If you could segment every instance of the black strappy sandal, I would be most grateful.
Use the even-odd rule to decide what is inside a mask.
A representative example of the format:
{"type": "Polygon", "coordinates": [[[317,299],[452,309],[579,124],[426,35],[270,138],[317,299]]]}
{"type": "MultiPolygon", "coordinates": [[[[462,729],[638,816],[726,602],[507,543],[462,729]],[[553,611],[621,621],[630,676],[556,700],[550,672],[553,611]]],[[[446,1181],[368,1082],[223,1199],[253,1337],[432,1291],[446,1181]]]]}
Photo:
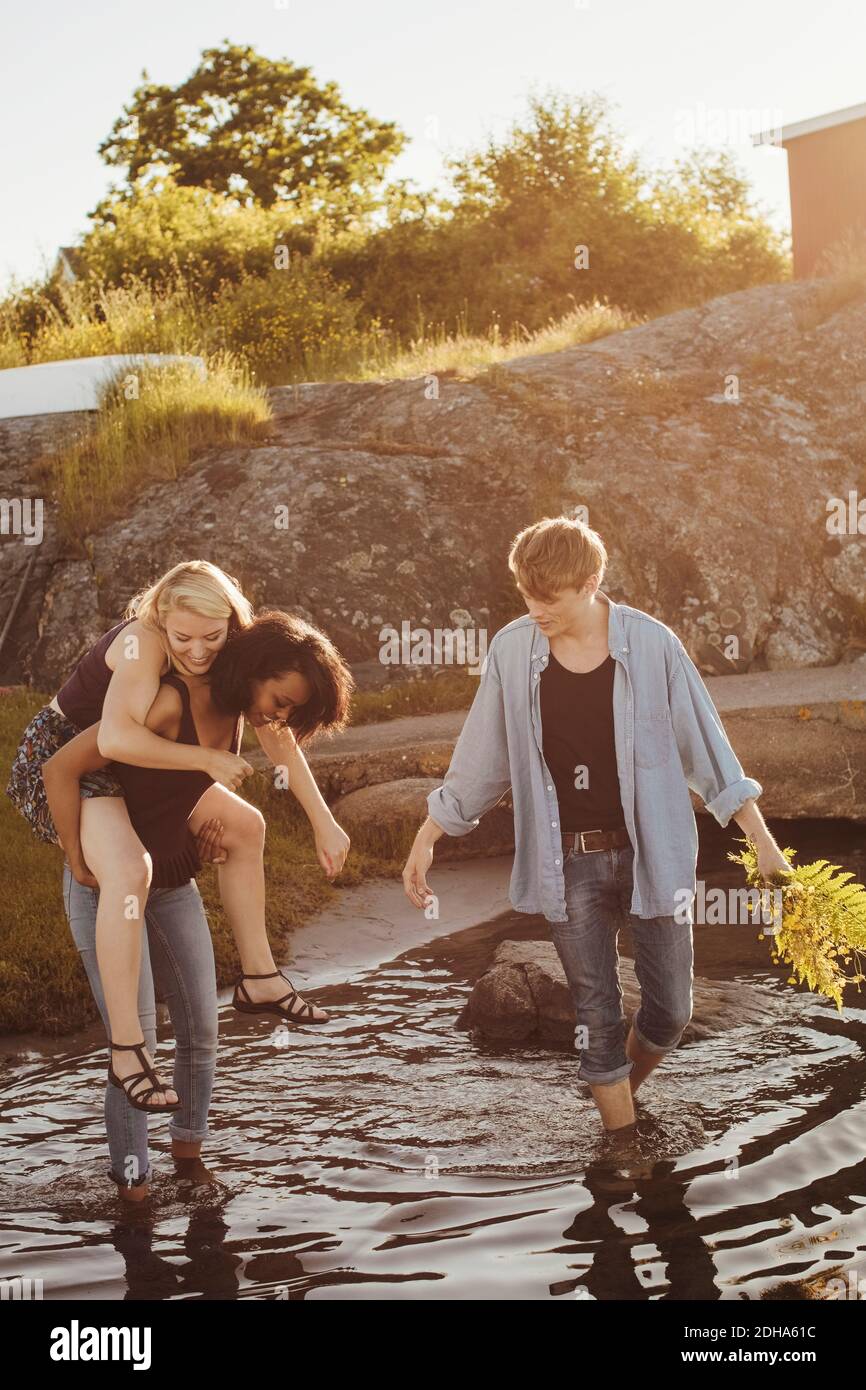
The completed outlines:
{"type": "Polygon", "coordinates": [[[251,1014],[266,1013],[282,1018],[285,1022],[320,1024],[330,1021],[330,1015],[326,1013],[323,1018],[314,1018],[313,1013],[314,1006],[306,1002],[298,1009],[294,1009],[294,1002],[300,998],[287,976],[283,976],[281,969],[264,975],[243,975],[236,981],[232,1004],[238,1012],[251,1014]],[[278,999],[254,1003],[243,985],[244,979],[265,979],[274,978],[281,976],[290,986],[290,991],[278,999]],[[239,990],[243,990],[247,998],[242,1000],[239,995],[239,990]],[[288,1008],[280,1007],[288,1000],[292,1001],[288,1008]]]}
{"type": "Polygon", "coordinates": [[[108,1074],[109,1081],[123,1091],[130,1105],[147,1113],[162,1113],[177,1110],[181,1106],[180,1098],[176,1102],[161,1104],[148,1104],[147,1098],[160,1091],[164,1092],[170,1088],[162,1083],[151,1065],[147,1062],[144,1053],[144,1038],[140,1043],[128,1045],[117,1044],[110,1041],[109,1045],[112,1050],[130,1050],[135,1051],[144,1069],[123,1079],[117,1076],[113,1068],[113,1060],[109,1063],[108,1074]],[[151,1083],[147,1089],[134,1095],[127,1088],[146,1079],[151,1083]]]}

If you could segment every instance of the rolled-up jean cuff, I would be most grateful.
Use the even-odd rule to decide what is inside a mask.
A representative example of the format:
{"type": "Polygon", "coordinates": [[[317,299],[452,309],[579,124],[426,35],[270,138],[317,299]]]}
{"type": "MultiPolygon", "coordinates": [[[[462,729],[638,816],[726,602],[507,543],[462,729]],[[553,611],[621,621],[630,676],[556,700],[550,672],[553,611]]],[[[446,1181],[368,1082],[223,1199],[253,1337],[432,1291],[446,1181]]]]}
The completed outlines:
{"type": "Polygon", "coordinates": [[[107,1169],[107,1175],[118,1187],[135,1188],[140,1186],[149,1181],[151,1175],[149,1166],[138,1178],[132,1180],[121,1178],[111,1169],[107,1169]]]}
{"type": "Polygon", "coordinates": [[[614,1084],[629,1076],[634,1065],[634,1061],[630,1061],[614,1070],[593,1074],[587,1072],[583,1065],[580,1066],[577,1073],[578,1079],[591,1085],[599,1085],[614,1084]]]}
{"type": "Polygon", "coordinates": [[[632,1026],[636,1040],[641,1048],[648,1052],[658,1055],[662,1055],[674,1049],[678,1046],[683,1034],[680,1032],[674,1041],[665,1045],[661,1045],[651,1041],[645,1037],[638,1026],[635,1018],[632,1018],[632,1026]]]}
{"type": "Polygon", "coordinates": [[[201,1142],[210,1136],[210,1130],[206,1127],[201,1130],[180,1127],[171,1122],[168,1127],[169,1133],[171,1138],[183,1142],[192,1143],[201,1142]]]}

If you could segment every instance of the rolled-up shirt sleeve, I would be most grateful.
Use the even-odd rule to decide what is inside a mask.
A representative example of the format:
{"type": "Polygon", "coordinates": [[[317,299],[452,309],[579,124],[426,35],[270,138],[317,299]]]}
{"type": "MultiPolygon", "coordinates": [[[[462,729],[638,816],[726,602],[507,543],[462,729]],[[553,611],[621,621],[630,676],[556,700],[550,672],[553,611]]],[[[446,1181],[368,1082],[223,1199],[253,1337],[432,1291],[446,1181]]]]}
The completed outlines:
{"type": "Polygon", "coordinates": [[[503,692],[496,663],[494,636],[481,668],[479,687],[457,740],[443,785],[428,794],[427,803],[429,816],[450,836],[466,835],[476,828],[482,815],[499,801],[511,785],[503,692]]]}
{"type": "Polygon", "coordinates": [[[730,743],[703,679],[679,639],[674,638],[675,645],[668,685],[672,724],[685,776],[689,787],[704,801],[706,808],[723,828],[747,800],[760,797],[763,785],[746,775],[730,743]]]}

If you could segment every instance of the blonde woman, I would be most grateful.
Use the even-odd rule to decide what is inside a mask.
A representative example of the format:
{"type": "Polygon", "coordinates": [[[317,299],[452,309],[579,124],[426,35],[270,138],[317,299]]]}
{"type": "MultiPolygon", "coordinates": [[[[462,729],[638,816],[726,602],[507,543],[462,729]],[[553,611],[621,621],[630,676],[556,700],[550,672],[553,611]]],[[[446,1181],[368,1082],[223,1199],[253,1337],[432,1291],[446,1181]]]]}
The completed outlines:
{"type": "MultiPolygon", "coordinates": [[[[63,746],[96,723],[101,756],[138,767],[201,774],[209,818],[220,820],[227,857],[219,872],[221,895],[246,975],[268,977],[249,981],[244,992],[253,1003],[266,1004],[285,994],[285,981],[270,975],[275,969],[265,930],[262,856],[264,825],[260,812],[233,793],[253,771],[249,763],[230,748],[172,741],[148,729],[145,722],[165,676],[173,673],[199,685],[230,636],[252,624],[252,608],[234,579],[208,561],[181,562],[131,601],[124,617],[87,652],[63,687],[27,726],[14,761],[7,793],[41,839],[64,847],[73,877],[81,884],[100,888],[96,927],[96,951],[113,1046],[109,1078],[135,1108],[158,1112],[178,1109],[177,1093],[160,1082],[142,1040],[138,1010],[138,989],[144,911],[153,871],[152,859],[130,821],[121,784],[108,767],[81,777],[80,826],[57,835],[42,778],[44,764],[63,746]]],[[[279,729],[291,713],[292,699],[277,693],[269,703],[256,734],[269,757],[297,777],[315,831],[318,859],[329,876],[341,871],[349,839],[329,815],[290,731],[279,729]]],[[[192,832],[178,846],[177,863],[167,866],[173,877],[188,880],[197,866],[192,832]]],[[[326,1021],[322,1011],[312,1009],[304,1021],[326,1021]]],[[[297,1018],[296,997],[280,1016],[297,1018]]]]}

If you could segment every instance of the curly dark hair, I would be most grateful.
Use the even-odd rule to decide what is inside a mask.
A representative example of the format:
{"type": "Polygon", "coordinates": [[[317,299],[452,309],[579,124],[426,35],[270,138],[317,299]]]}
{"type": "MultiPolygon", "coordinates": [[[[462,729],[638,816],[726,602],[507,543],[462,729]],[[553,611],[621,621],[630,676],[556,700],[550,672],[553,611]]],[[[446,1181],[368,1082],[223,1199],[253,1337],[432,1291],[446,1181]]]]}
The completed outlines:
{"type": "Polygon", "coordinates": [[[232,634],[219,652],[211,668],[211,693],[214,704],[222,713],[231,714],[246,711],[252,703],[252,681],[264,681],[294,671],[304,676],[312,688],[310,700],[293,710],[284,722],[292,731],[300,745],[319,732],[335,733],[348,723],[350,698],[355,686],[354,678],[331,640],[319,629],[302,619],[279,610],[267,609],[257,614],[251,624],[232,634]]]}

